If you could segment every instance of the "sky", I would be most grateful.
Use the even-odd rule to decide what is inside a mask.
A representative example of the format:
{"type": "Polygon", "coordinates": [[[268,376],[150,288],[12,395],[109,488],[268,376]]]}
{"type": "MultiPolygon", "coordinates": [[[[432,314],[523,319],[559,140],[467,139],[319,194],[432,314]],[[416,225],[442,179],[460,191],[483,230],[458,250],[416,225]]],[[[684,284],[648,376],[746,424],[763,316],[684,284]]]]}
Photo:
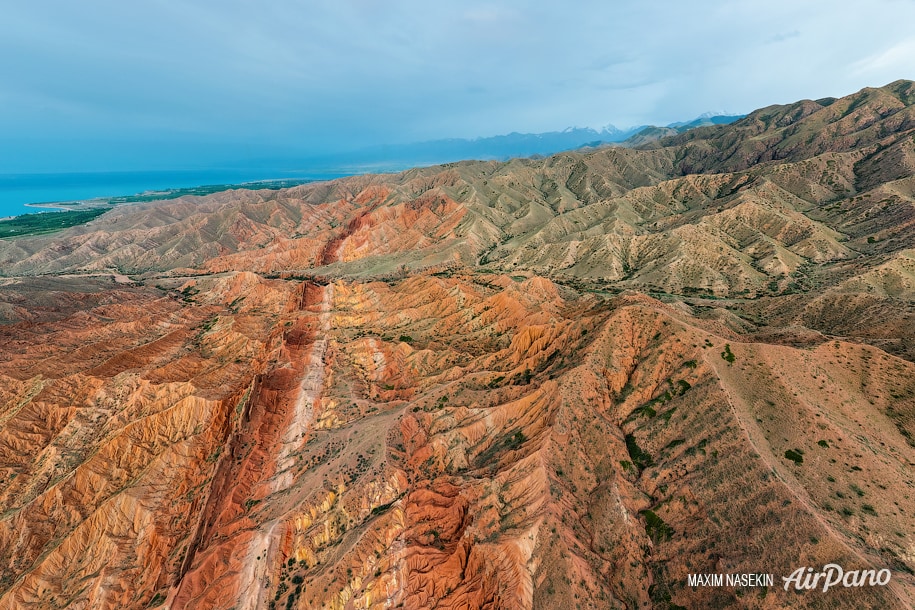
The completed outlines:
{"type": "Polygon", "coordinates": [[[900,78],[915,79],[915,6],[912,0],[829,1],[735,0],[502,1],[322,0],[35,0],[19,2],[5,1],[0,26],[0,173],[206,167],[275,159],[302,159],[367,147],[444,138],[561,130],[573,126],[664,124],[693,118],[705,112],[745,113],[765,105],[849,94],[866,86],[881,86],[900,78]]]}

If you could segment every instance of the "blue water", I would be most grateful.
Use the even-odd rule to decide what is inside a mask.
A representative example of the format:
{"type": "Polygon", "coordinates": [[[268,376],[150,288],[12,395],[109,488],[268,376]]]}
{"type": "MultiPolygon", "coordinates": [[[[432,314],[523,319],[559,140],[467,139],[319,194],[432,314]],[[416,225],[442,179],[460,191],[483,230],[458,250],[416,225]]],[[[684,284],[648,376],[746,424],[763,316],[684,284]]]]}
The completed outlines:
{"type": "Polygon", "coordinates": [[[239,184],[252,181],[282,179],[328,179],[344,175],[348,172],[267,171],[262,170],[206,170],[184,171],[108,172],[48,174],[0,174],[0,218],[44,211],[40,208],[28,207],[23,204],[74,201],[103,197],[133,195],[148,191],[222,184],[239,184]]]}

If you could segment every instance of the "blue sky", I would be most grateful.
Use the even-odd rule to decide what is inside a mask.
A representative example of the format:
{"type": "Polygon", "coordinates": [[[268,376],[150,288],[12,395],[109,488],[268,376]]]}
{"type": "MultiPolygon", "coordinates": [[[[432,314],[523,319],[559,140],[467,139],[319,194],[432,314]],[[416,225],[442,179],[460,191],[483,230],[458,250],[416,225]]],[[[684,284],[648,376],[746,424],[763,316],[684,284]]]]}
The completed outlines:
{"type": "Polygon", "coordinates": [[[464,2],[253,0],[32,1],[6,3],[0,23],[0,172],[178,168],[237,163],[252,159],[296,158],[369,146],[441,138],[559,130],[569,126],[660,124],[690,119],[705,111],[747,112],[764,105],[847,93],[915,75],[915,2],[905,0],[835,1],[696,1],[464,2]]]}

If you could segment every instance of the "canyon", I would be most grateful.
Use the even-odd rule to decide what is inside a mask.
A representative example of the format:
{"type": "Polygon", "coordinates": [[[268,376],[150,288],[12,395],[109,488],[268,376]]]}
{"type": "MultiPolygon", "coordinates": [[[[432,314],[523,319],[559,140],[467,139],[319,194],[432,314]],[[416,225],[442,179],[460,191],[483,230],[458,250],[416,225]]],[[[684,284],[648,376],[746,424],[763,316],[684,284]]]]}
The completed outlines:
{"type": "Polygon", "coordinates": [[[651,141],[507,162],[466,161],[390,174],[358,176],[276,190],[233,190],[197,197],[120,206],[84,224],[51,235],[0,240],[0,608],[375,609],[386,608],[912,608],[915,604],[915,82],[899,81],[848,96],[762,108],[729,125],[705,126],[651,141]],[[800,592],[783,588],[780,576],[832,562],[847,570],[890,569],[889,585],[800,592]],[[689,587],[688,574],[772,573],[774,587],[689,587]]]}

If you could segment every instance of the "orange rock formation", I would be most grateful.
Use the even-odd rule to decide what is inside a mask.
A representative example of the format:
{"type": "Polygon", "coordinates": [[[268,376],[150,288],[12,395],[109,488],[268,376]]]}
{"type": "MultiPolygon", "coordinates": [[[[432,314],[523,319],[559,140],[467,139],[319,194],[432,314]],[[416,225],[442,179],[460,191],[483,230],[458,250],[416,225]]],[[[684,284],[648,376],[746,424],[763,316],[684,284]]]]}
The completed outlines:
{"type": "Polygon", "coordinates": [[[901,82],[838,100],[765,108],[731,126],[702,128],[635,149],[615,148],[498,164],[469,162],[387,176],[365,176],[271,192],[240,191],[121,208],[58,235],[0,242],[0,594],[0,608],[343,609],[414,608],[908,608],[915,604],[915,330],[913,315],[915,219],[915,86],[901,82]],[[892,571],[891,585],[804,593],[783,590],[779,576],[825,564],[892,571]],[[772,589],[688,587],[688,573],[775,573],[772,589]]]}

